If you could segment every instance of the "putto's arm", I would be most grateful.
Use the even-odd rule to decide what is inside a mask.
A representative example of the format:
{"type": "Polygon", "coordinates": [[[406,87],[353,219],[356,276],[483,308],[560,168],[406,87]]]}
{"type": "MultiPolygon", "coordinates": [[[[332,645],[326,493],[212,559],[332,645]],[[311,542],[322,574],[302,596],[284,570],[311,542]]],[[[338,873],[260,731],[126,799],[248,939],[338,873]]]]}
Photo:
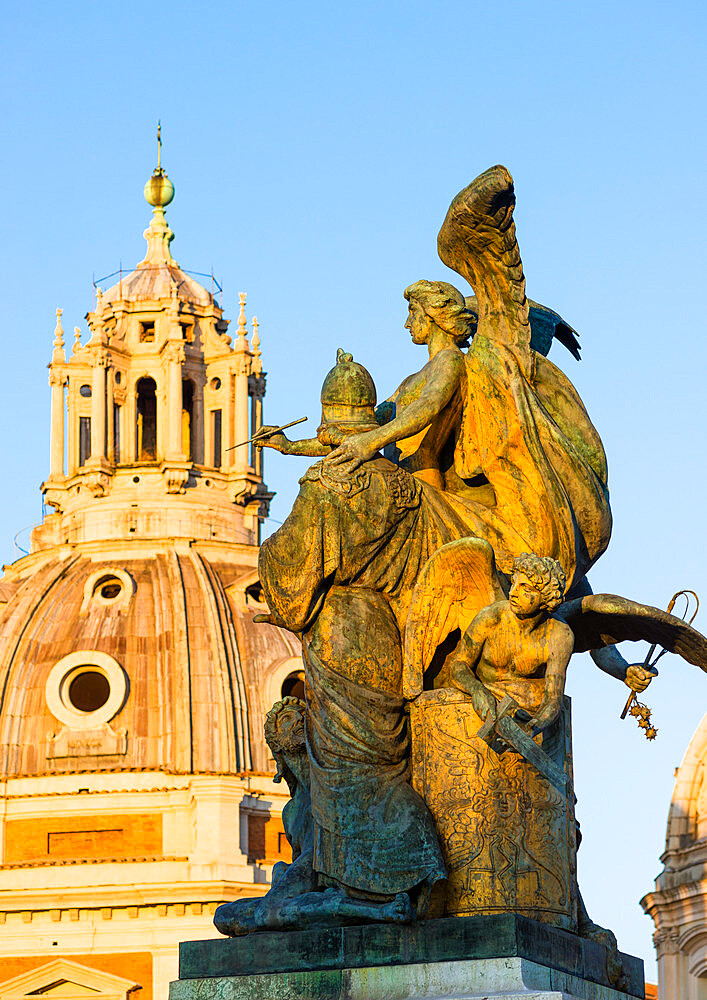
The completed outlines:
{"type": "Polygon", "coordinates": [[[574,637],[570,628],[563,623],[558,622],[552,633],[545,677],[545,687],[543,700],[537,713],[530,721],[533,728],[533,735],[541,731],[554,722],[561,712],[567,669],[574,648],[574,637]]]}
{"type": "Polygon", "coordinates": [[[647,670],[644,665],[628,663],[615,645],[591,650],[590,655],[596,665],[606,673],[625,683],[635,691],[640,693],[646,689],[651,681],[657,674],[657,670],[647,670]]]}
{"type": "Polygon", "coordinates": [[[493,695],[476,677],[475,670],[481,658],[485,642],[493,625],[482,611],[474,620],[465,633],[457,653],[450,664],[450,680],[452,685],[471,697],[474,708],[481,718],[485,720],[490,711],[495,717],[496,701],[493,695]]]}

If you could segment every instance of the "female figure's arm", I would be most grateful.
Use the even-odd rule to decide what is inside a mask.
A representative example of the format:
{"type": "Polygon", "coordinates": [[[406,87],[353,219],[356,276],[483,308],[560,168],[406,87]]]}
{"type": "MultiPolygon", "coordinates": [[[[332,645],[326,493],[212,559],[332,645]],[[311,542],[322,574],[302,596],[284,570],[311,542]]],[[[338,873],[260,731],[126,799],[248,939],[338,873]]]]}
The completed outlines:
{"type": "Polygon", "coordinates": [[[373,430],[350,436],[332,452],[327,461],[335,465],[350,463],[353,470],[388,445],[415,434],[427,427],[449,402],[460,384],[464,371],[464,357],[458,349],[451,348],[440,351],[432,358],[422,371],[425,375],[425,381],[418,397],[399,411],[392,420],[373,430]]]}
{"type": "MultiPolygon", "coordinates": [[[[256,447],[268,447],[278,451],[282,454],[313,457],[319,457],[327,455],[332,450],[330,446],[321,444],[317,438],[303,439],[299,441],[290,441],[285,434],[279,432],[253,442],[256,447]]],[[[262,427],[259,433],[266,433],[272,428],[266,425],[262,427]]]]}

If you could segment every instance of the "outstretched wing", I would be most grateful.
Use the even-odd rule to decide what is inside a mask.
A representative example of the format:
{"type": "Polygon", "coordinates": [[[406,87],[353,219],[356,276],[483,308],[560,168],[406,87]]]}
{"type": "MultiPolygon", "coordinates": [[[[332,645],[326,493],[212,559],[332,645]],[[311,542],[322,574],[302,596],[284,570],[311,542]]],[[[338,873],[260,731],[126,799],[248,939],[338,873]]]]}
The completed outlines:
{"type": "Polygon", "coordinates": [[[527,367],[530,363],[530,339],[529,308],[525,293],[525,280],[513,219],[515,197],[512,176],[504,166],[494,166],[480,175],[453,199],[438,236],[438,253],[443,262],[465,278],[476,292],[479,310],[478,333],[511,347],[527,367]]]}
{"type": "Polygon", "coordinates": [[[595,594],[567,602],[560,607],[555,614],[569,624],[575,635],[575,652],[581,652],[626,641],[645,641],[656,644],[672,653],[676,653],[689,662],[707,672],[707,638],[682,620],[662,610],[637,603],[615,595],[595,594]]]}
{"type": "Polygon", "coordinates": [[[403,669],[403,696],[409,699],[415,698],[423,690],[423,675],[433,658],[437,648],[456,627],[463,632],[481,609],[505,597],[496,569],[493,549],[486,541],[476,538],[463,538],[444,545],[426,563],[415,585],[405,629],[403,669]]]}
{"type": "MultiPolygon", "coordinates": [[[[528,299],[531,334],[530,347],[535,351],[547,357],[551,348],[553,339],[557,339],[573,356],[577,361],[581,360],[580,352],[581,348],[578,332],[568,325],[557,312],[533,300],[528,299]]],[[[472,336],[478,327],[478,304],[476,295],[465,297],[465,304],[473,318],[472,336]]]]}

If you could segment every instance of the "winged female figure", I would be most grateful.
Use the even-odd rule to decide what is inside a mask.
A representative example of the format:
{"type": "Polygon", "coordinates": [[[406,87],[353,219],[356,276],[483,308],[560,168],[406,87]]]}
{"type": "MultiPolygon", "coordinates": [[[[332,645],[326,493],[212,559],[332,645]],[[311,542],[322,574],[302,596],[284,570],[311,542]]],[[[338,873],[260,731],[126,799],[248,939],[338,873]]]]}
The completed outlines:
{"type": "Polygon", "coordinates": [[[515,198],[511,174],[497,165],[479,176],[453,200],[437,240],[441,259],[469,281],[477,296],[468,300],[448,283],[419,281],[404,291],[410,307],[407,324],[414,342],[428,346],[429,360],[420,372],[407,378],[377,413],[381,426],[347,438],[326,459],[327,464],[353,469],[381,450],[421,480],[436,488],[465,524],[466,534],[487,540],[492,545],[501,571],[510,575],[513,559],[524,551],[538,552],[559,560],[570,582],[578,583],[607,547],[611,531],[606,461],[601,441],[574,387],[562,372],[533,347],[531,312],[535,315],[539,347],[543,333],[553,327],[570,347],[577,345],[571,330],[560,318],[527,299],[523,269],[513,221],[515,198]],[[462,348],[471,340],[467,354],[462,348]]]}

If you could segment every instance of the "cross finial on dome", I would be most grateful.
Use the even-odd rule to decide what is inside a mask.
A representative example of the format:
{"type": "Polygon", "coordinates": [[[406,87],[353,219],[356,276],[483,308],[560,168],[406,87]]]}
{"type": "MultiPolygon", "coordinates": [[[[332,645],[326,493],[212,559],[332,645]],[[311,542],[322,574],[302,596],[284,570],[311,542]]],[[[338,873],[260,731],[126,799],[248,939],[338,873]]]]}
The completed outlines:
{"type": "Polygon", "coordinates": [[[157,136],[158,148],[157,166],[148,180],[144,189],[144,195],[147,201],[156,209],[164,209],[174,198],[174,187],[161,165],[161,151],[162,147],[161,130],[161,122],[158,122],[157,136]]]}
{"type": "Polygon", "coordinates": [[[170,244],[174,235],[167,225],[164,208],[174,199],[174,186],[161,165],[162,140],[161,135],[161,122],[158,122],[157,135],[158,151],[157,166],[144,186],[144,196],[148,203],[153,206],[153,221],[144,234],[148,244],[147,256],[138,266],[169,264],[176,264],[170,253],[170,244]]]}

